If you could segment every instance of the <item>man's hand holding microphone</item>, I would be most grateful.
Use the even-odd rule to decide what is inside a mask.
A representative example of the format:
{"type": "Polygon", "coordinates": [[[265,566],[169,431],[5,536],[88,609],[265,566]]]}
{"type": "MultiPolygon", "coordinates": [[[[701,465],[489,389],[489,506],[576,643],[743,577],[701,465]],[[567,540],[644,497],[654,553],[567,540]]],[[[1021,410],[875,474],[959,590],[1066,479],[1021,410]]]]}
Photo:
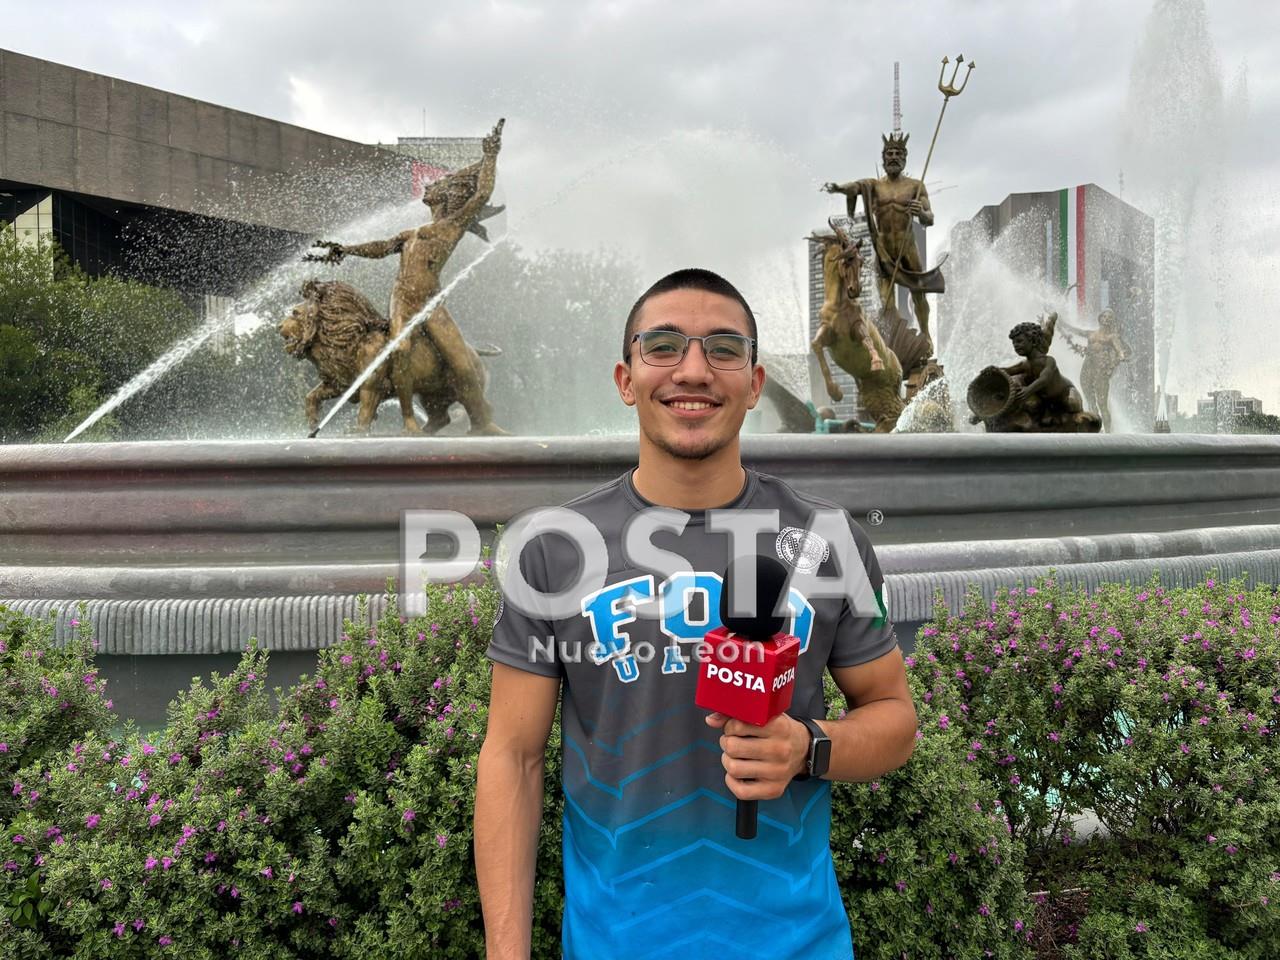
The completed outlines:
{"type": "Polygon", "coordinates": [[[736,836],[745,840],[756,836],[758,801],[779,798],[793,779],[823,775],[829,763],[831,743],[816,720],[798,720],[787,715],[794,691],[800,640],[781,631],[785,618],[780,612],[788,575],[781,563],[765,554],[736,560],[726,573],[720,600],[721,626],[706,635],[706,655],[700,664],[695,703],[713,711],[706,719],[707,725],[723,730],[720,740],[726,785],[737,800],[736,836]],[[754,602],[748,613],[739,615],[730,604],[743,602],[738,590],[754,602]]]}

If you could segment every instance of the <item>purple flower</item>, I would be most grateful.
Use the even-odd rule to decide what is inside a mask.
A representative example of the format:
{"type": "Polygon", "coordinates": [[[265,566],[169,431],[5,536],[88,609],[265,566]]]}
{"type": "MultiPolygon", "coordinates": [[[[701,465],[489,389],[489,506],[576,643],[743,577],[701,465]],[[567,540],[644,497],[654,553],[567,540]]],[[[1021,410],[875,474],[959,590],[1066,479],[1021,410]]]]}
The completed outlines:
{"type": "Polygon", "coordinates": [[[985,917],[990,915],[991,911],[988,905],[982,904],[978,909],[979,914],[985,917]]]}
{"type": "Polygon", "coordinates": [[[152,814],[149,820],[149,826],[153,828],[157,826],[161,821],[161,814],[152,814]]]}
{"type": "Polygon", "coordinates": [[[114,935],[118,938],[124,937],[125,922],[117,922],[113,928],[114,935]]]}
{"type": "Polygon", "coordinates": [[[92,829],[97,827],[100,821],[100,816],[97,813],[86,816],[85,821],[85,825],[87,829],[92,829]]]}
{"type": "Polygon", "coordinates": [[[945,730],[949,728],[950,724],[950,719],[945,713],[939,717],[938,722],[939,728],[945,730]]]}
{"type": "Polygon", "coordinates": [[[292,905],[292,912],[299,915],[303,913],[303,904],[299,901],[295,901],[292,905]]]}
{"type": "Polygon", "coordinates": [[[145,927],[145,922],[140,918],[136,918],[132,924],[135,930],[139,932],[145,927]]]}
{"type": "Polygon", "coordinates": [[[162,946],[166,946],[171,945],[173,941],[168,935],[163,935],[158,938],[158,943],[162,946]]]}
{"type": "Polygon", "coordinates": [[[1143,933],[1148,932],[1149,927],[1143,922],[1136,923],[1134,928],[1135,932],[1139,933],[1143,933]]]}
{"type": "Polygon", "coordinates": [[[147,871],[151,871],[158,865],[158,861],[152,856],[148,856],[143,867],[147,871]]]}
{"type": "Polygon", "coordinates": [[[415,819],[416,815],[415,811],[411,808],[405,810],[402,815],[402,821],[411,822],[415,819]]]}
{"type": "Polygon", "coordinates": [[[104,878],[99,882],[100,889],[105,890],[111,889],[113,885],[111,880],[108,878],[104,878]]]}
{"type": "Polygon", "coordinates": [[[447,833],[438,833],[435,838],[437,843],[440,848],[444,848],[448,841],[448,837],[447,833]]]}
{"type": "Polygon", "coordinates": [[[260,871],[261,875],[268,878],[273,878],[273,872],[271,867],[267,866],[260,871]]]}

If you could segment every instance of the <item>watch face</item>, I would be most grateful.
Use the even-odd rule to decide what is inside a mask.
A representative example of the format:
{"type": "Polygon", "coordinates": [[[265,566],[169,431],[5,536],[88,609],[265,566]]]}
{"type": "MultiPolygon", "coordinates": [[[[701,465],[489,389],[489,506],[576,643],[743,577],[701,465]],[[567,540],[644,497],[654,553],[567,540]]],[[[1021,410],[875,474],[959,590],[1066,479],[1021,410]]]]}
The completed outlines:
{"type": "Polygon", "coordinates": [[[815,737],[812,748],[811,776],[819,777],[826,773],[829,767],[831,751],[831,741],[825,737],[820,739],[815,737]]]}

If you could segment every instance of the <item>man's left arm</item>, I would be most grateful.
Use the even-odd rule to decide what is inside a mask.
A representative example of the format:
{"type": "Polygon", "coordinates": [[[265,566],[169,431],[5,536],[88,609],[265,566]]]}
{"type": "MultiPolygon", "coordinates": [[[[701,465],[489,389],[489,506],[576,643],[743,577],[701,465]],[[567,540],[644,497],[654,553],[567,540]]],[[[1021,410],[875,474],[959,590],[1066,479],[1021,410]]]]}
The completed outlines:
{"type": "MultiPolygon", "coordinates": [[[[847,700],[848,713],[838,720],[815,719],[832,742],[830,765],[824,779],[843,781],[870,781],[905,764],[913,753],[918,722],[900,650],[896,649],[872,661],[854,666],[831,668],[831,675],[847,700]]],[[[795,773],[802,773],[809,746],[808,730],[799,723],[799,756],[795,773]]]]}

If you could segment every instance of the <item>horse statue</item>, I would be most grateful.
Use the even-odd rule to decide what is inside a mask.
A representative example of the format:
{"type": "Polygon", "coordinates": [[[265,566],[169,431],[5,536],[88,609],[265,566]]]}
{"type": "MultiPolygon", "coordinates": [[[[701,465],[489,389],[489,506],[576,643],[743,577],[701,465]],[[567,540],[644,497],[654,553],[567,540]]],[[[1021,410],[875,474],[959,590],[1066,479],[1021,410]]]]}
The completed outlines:
{"type": "Polygon", "coordinates": [[[888,348],[874,323],[867,320],[858,301],[862,290],[861,271],[863,262],[862,241],[853,242],[832,218],[828,220],[835,236],[814,233],[811,237],[824,245],[823,270],[825,299],[819,314],[820,325],[810,346],[816,355],[829,397],[837,402],[843,399],[843,392],[833,379],[825,353],[828,348],[835,362],[853,378],[857,384],[859,401],[875,421],[875,433],[891,433],[905,405],[899,393],[904,374],[898,356],[888,348]]]}

